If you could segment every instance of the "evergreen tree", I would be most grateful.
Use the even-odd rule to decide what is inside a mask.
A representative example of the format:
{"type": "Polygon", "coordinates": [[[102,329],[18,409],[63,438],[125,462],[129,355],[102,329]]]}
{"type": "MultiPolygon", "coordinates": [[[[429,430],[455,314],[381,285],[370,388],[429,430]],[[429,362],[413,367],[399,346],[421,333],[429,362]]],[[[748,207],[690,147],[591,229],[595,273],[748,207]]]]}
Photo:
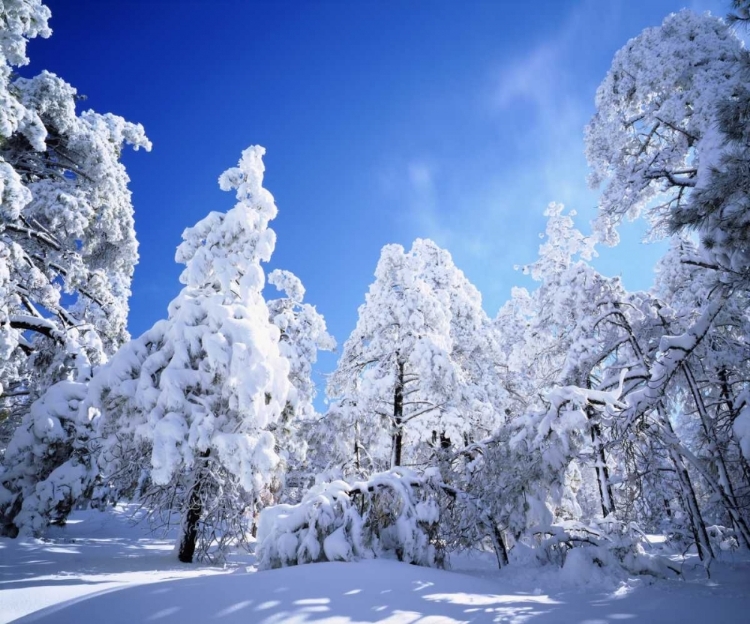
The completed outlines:
{"type": "Polygon", "coordinates": [[[495,427],[497,420],[497,390],[489,321],[482,310],[479,293],[455,266],[449,254],[429,240],[416,240],[410,252],[395,244],[383,248],[373,283],[359,312],[357,327],[346,342],[337,369],[329,380],[328,395],[334,402],[328,418],[340,420],[338,432],[351,441],[347,446],[352,449],[356,469],[372,470],[423,462],[442,448],[452,445],[462,446],[473,436],[483,436],[495,427]]]}
{"type": "Polygon", "coordinates": [[[213,212],[185,232],[175,258],[186,266],[180,278],[185,287],[169,307],[169,317],[123,347],[92,383],[92,402],[101,412],[99,429],[104,440],[99,462],[113,498],[136,492],[154,512],[181,515],[180,561],[191,562],[196,549],[204,557],[215,539],[222,548],[228,540],[242,537],[242,515],[273,477],[279,460],[271,429],[279,419],[290,397],[289,364],[280,351],[280,330],[272,322],[262,292],[265,280],[261,262],[269,261],[275,245],[275,233],[267,225],[278,213],[272,195],[262,187],[264,148],[251,147],[244,151],[238,166],[223,173],[219,180],[222,190],[236,189],[238,204],[226,213],[213,212]]]}
{"type": "Polygon", "coordinates": [[[0,420],[0,449],[5,450],[0,476],[0,531],[13,536],[21,529],[35,533],[42,531],[48,521],[62,521],[76,497],[87,490],[90,468],[83,441],[91,436],[90,420],[75,413],[86,383],[101,364],[128,338],[126,328],[130,287],[137,251],[127,174],[119,159],[124,144],[151,149],[142,127],[110,114],[102,115],[93,111],[76,113],[77,91],[60,78],[46,71],[30,79],[13,76],[12,68],[28,64],[25,49],[28,38],[49,35],[49,10],[37,0],[12,0],[0,6],[0,21],[3,25],[0,41],[0,420]]]}

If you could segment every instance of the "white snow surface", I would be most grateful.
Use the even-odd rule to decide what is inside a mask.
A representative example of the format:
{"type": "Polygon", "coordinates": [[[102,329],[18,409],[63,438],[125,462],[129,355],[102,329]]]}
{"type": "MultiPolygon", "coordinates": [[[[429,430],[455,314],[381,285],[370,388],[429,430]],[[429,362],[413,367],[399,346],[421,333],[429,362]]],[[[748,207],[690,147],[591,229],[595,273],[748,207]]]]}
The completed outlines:
{"type": "Polygon", "coordinates": [[[465,555],[453,562],[454,571],[449,572],[386,560],[368,560],[355,563],[320,563],[256,572],[251,554],[236,555],[222,568],[177,563],[171,539],[152,536],[145,525],[130,523],[132,508],[120,506],[110,512],[75,512],[65,528],[53,528],[45,540],[0,540],[0,622],[77,623],[81,622],[134,623],[140,622],[177,623],[333,623],[374,622],[395,624],[469,622],[547,623],[692,622],[729,623],[745,621],[750,605],[750,558],[737,556],[714,566],[709,580],[689,558],[683,565],[685,581],[655,581],[644,578],[620,581],[574,559],[566,569],[524,567],[520,562],[500,571],[492,568],[492,554],[465,555]]]}

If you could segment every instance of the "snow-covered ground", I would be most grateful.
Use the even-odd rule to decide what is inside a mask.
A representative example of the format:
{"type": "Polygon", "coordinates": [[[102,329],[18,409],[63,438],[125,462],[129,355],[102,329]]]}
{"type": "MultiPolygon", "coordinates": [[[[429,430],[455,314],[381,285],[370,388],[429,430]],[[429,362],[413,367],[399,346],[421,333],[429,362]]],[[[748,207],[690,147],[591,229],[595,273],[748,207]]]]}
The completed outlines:
{"type": "Polygon", "coordinates": [[[356,563],[315,564],[256,573],[251,555],[234,556],[226,567],[178,564],[172,550],[172,541],[151,536],[144,525],[131,525],[126,507],[105,513],[92,511],[75,513],[66,528],[54,529],[47,540],[0,540],[0,623],[15,621],[52,623],[81,622],[126,623],[146,622],[190,624],[206,622],[233,623],[312,622],[344,624],[352,622],[427,623],[454,622],[572,622],[584,624],[632,622],[729,623],[748,621],[750,610],[750,561],[739,557],[714,565],[710,580],[690,560],[683,565],[684,581],[617,578],[580,565],[561,570],[513,565],[501,572],[493,569],[491,558],[466,556],[454,561],[454,571],[448,572],[381,560],[356,563]]]}

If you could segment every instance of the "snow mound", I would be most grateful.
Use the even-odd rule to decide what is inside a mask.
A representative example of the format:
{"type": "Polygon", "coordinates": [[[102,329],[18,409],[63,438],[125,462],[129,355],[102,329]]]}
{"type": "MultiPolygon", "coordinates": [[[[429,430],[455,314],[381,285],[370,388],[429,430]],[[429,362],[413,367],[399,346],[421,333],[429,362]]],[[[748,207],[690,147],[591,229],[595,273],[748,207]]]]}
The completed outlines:
{"type": "Polygon", "coordinates": [[[266,569],[322,561],[350,561],[362,558],[394,558],[407,563],[430,566],[443,562],[435,547],[439,512],[434,484],[408,469],[398,467],[372,476],[369,480],[350,484],[339,480],[314,486],[297,505],[282,504],[265,508],[261,511],[258,526],[258,556],[260,569],[266,569]]]}

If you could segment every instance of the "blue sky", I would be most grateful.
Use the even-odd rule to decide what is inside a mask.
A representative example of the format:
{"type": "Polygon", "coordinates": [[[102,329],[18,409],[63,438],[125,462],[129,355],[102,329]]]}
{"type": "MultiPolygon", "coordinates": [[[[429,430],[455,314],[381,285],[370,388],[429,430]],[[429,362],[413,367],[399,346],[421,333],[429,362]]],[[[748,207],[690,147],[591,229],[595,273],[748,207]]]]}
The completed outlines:
{"type": "MultiPolygon", "coordinates": [[[[577,209],[582,230],[595,212],[596,194],[587,189],[582,129],[593,112],[594,94],[616,51],[645,27],[659,25],[666,14],[684,7],[724,15],[729,0],[565,0],[291,2],[208,0],[46,0],[52,11],[53,38],[31,42],[29,75],[45,68],[61,76],[89,98],[82,105],[142,123],[154,145],[152,153],[127,153],[124,158],[131,180],[141,258],[132,287],[130,330],[135,336],[166,315],[167,304],[180,290],[174,252],[182,231],[210,211],[231,208],[234,198],[218,189],[217,176],[236,162],[243,148],[256,143],[266,146],[266,187],[274,194],[280,213],[273,225],[279,240],[270,268],[284,268],[297,273],[340,344],[353,328],[383,244],[395,242],[408,246],[416,237],[428,237],[450,250],[456,262],[483,293],[486,311],[493,317],[514,286],[527,282],[512,266],[534,261],[544,226],[543,210],[551,200],[577,209]]],[[[660,248],[640,245],[641,225],[627,227],[620,247],[603,251],[596,264],[605,274],[621,274],[628,289],[647,288],[660,248]]],[[[333,355],[320,361],[323,372],[336,364],[333,355]]]]}

